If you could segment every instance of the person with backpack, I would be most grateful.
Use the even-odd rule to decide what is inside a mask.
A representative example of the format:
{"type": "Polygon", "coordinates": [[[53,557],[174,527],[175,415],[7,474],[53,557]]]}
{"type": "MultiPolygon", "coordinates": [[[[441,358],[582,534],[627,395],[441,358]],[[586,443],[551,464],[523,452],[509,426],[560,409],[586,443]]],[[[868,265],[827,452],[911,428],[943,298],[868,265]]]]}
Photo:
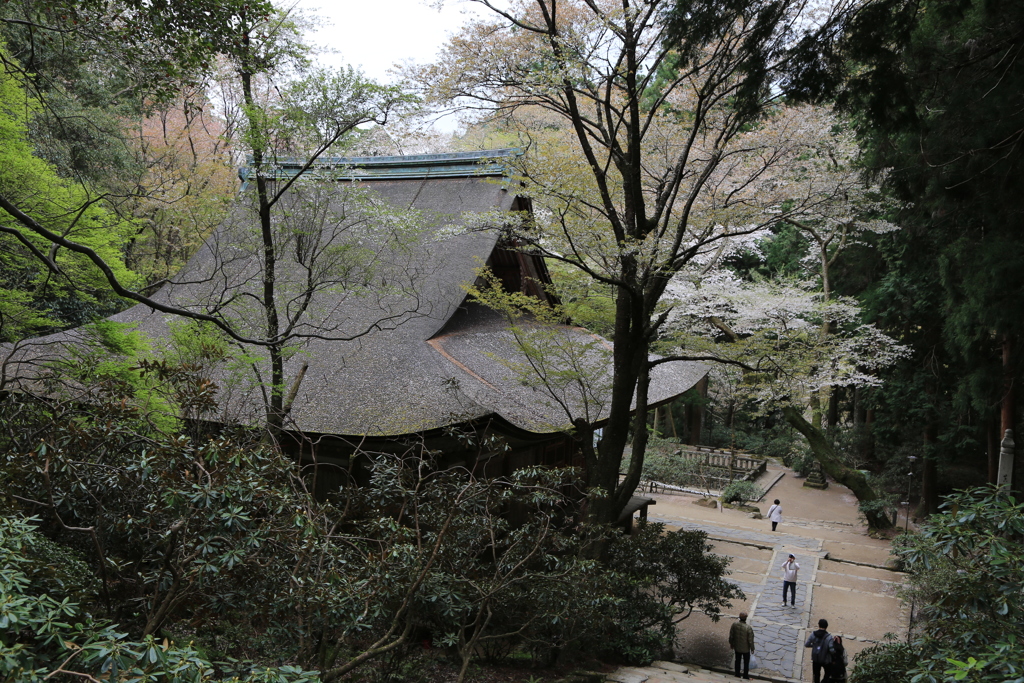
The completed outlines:
{"type": "Polygon", "coordinates": [[[775,499],[773,505],[768,508],[767,516],[770,520],[772,524],[772,531],[776,531],[778,523],[781,522],[782,516],[782,509],[779,499],[775,499]]]}
{"type": "Polygon", "coordinates": [[[831,653],[833,636],[827,631],[828,623],[826,619],[819,619],[818,623],[819,629],[811,633],[805,643],[805,647],[812,648],[811,655],[813,683],[828,683],[832,682],[831,671],[832,660],[831,653]],[[825,672],[824,680],[821,679],[822,668],[825,672]]]}
{"type": "Polygon", "coordinates": [[[843,644],[841,636],[832,635],[832,645],[830,650],[830,654],[832,661],[830,668],[829,675],[827,680],[833,683],[845,683],[847,676],[846,668],[848,663],[848,657],[843,644]]]}

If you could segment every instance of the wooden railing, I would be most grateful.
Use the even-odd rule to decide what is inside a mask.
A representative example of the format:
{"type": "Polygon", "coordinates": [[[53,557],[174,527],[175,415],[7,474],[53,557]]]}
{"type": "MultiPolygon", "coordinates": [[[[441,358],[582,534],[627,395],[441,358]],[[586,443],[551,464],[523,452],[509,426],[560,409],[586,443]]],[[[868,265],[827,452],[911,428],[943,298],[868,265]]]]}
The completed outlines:
{"type": "Polygon", "coordinates": [[[686,458],[700,458],[706,465],[731,470],[745,475],[748,473],[753,472],[759,475],[766,470],[766,460],[752,456],[743,451],[737,451],[697,446],[688,446],[678,450],[676,454],[686,458]]]}

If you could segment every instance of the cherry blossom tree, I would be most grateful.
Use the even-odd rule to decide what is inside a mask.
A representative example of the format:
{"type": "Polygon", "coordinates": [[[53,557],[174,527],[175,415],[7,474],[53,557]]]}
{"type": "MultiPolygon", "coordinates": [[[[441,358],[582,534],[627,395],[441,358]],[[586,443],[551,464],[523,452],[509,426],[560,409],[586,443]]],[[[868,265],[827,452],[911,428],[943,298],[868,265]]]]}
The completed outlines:
{"type": "MultiPolygon", "coordinates": [[[[906,355],[909,351],[872,325],[864,325],[857,301],[833,294],[830,270],[845,249],[868,234],[895,231],[896,226],[881,218],[891,207],[881,198],[878,187],[866,181],[857,166],[858,152],[851,135],[826,111],[803,106],[780,114],[784,117],[798,117],[803,125],[788,129],[804,131],[794,158],[779,166],[774,177],[782,192],[804,208],[781,219],[806,235],[808,248],[801,262],[805,269],[799,278],[748,280],[723,265],[739,254],[758,257],[768,231],[733,239],[713,252],[705,252],[693,261],[693,268],[679,272],[666,289],[665,303],[671,310],[664,342],[716,357],[728,366],[720,370],[735,399],[748,401],[768,412],[781,408],[788,422],[807,438],[816,457],[830,475],[850,487],[863,502],[877,497],[862,475],[840,463],[821,430],[820,396],[843,386],[878,386],[880,371],[906,355]],[[805,420],[803,412],[810,405],[812,421],[805,420]]],[[[888,526],[883,515],[868,516],[873,527],[888,526]]]]}
{"type": "Polygon", "coordinates": [[[644,425],[651,368],[679,357],[652,360],[649,353],[669,315],[661,299],[670,280],[705,253],[713,253],[731,238],[755,233],[803,208],[785,201],[770,169],[793,155],[792,135],[784,129],[798,119],[777,119],[774,136],[767,136],[761,122],[783,102],[782,83],[800,35],[826,30],[834,16],[808,17],[804,2],[742,2],[726,6],[716,2],[536,0],[501,4],[480,0],[492,17],[469,24],[449,42],[436,63],[412,73],[433,101],[481,114],[530,146],[518,170],[526,193],[534,200],[538,221],[516,235],[528,246],[613,290],[615,303],[612,392],[607,423],[599,450],[593,452],[586,420],[575,420],[583,445],[587,484],[597,493],[590,514],[595,521],[613,522],[639,482],[647,438],[644,425]],[[625,467],[622,458],[628,444],[631,454],[625,467]]]}

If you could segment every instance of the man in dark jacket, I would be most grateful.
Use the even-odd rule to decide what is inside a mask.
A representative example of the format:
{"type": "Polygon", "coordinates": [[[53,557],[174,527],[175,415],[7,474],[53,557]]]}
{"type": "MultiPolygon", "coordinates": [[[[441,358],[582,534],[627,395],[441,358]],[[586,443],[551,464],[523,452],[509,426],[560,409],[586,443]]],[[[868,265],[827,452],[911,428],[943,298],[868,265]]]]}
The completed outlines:
{"type": "Polygon", "coordinates": [[[811,658],[812,663],[813,683],[830,683],[831,679],[831,662],[830,651],[832,636],[827,632],[828,623],[826,619],[819,619],[818,623],[819,629],[811,633],[804,645],[812,649],[811,658]],[[825,679],[821,680],[821,672],[824,667],[825,673],[825,679]]]}
{"type": "Polygon", "coordinates": [[[743,663],[742,678],[749,679],[749,670],[750,656],[754,649],[754,632],[751,626],[746,623],[747,612],[739,612],[739,621],[732,624],[729,635],[729,646],[735,651],[734,670],[736,677],[741,677],[740,669],[741,659],[743,663]]]}

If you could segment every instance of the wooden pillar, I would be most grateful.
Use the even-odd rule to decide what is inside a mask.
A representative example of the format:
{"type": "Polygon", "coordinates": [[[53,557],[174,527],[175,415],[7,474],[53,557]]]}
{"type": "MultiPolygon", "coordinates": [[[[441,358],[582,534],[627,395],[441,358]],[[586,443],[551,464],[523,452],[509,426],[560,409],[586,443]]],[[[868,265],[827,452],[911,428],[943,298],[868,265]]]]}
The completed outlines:
{"type": "Polygon", "coordinates": [[[672,410],[672,402],[670,402],[665,405],[667,417],[670,427],[671,434],[674,439],[678,440],[678,436],[674,416],[672,410]]]}
{"type": "Polygon", "coordinates": [[[690,445],[699,445],[701,441],[705,409],[704,402],[708,392],[708,379],[705,375],[695,386],[696,392],[700,400],[697,404],[692,404],[687,406],[687,422],[688,438],[687,443],[690,445]]]}

